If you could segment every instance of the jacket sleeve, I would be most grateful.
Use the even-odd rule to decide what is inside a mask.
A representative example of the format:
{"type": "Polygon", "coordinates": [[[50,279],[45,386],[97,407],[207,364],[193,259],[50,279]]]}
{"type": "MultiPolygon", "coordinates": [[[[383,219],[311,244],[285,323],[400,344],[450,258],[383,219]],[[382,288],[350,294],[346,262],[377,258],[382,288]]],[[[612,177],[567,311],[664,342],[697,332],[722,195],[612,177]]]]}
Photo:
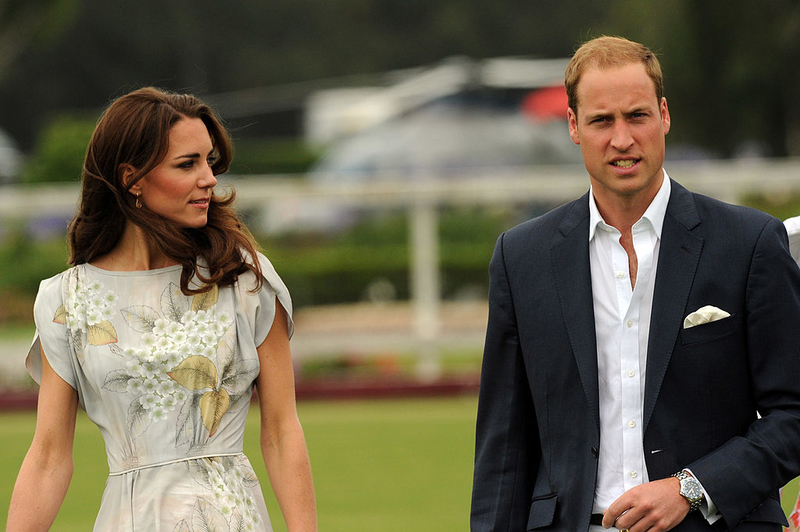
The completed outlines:
{"type": "Polygon", "coordinates": [[[735,437],[689,466],[712,497],[729,528],[734,527],[759,507],[763,501],[800,473],[800,379],[797,372],[800,367],[800,271],[789,253],[786,233],[779,221],[773,219],[766,224],[753,249],[746,291],[746,345],[752,388],[759,415],[742,437],[735,437]]]}
{"type": "Polygon", "coordinates": [[[484,351],[477,418],[475,463],[472,498],[471,523],[472,532],[519,530],[527,529],[531,492],[540,458],[539,440],[536,434],[536,421],[522,357],[512,295],[505,263],[503,243],[505,235],[501,235],[497,242],[490,265],[489,317],[484,351]]]}

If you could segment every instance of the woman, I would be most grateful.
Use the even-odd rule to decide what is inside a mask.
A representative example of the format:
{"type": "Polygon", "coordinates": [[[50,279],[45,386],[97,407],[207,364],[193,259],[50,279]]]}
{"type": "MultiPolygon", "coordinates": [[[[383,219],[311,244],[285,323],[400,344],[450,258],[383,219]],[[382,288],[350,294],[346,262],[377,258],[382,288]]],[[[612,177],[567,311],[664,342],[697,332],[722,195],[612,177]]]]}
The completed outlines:
{"type": "Polygon", "coordinates": [[[8,530],[47,530],[55,518],[72,476],[72,445],[78,402],[100,429],[106,443],[109,475],[94,531],[197,532],[211,530],[271,530],[264,499],[250,463],[241,451],[247,410],[255,386],[261,411],[261,447],[270,480],[290,532],[316,530],[315,498],[304,436],[297,416],[289,340],[293,329],[290,294],[266,258],[256,251],[254,240],[230,207],[235,195],[222,199],[212,193],[219,174],[227,171],[232,153],[229,137],[211,109],[195,98],[146,87],[123,96],[111,104],[100,119],[86,152],[79,211],[69,228],[72,269],[42,282],[34,309],[37,335],[27,359],[28,370],[40,384],[36,432],[16,482],[9,512],[8,530]]]}

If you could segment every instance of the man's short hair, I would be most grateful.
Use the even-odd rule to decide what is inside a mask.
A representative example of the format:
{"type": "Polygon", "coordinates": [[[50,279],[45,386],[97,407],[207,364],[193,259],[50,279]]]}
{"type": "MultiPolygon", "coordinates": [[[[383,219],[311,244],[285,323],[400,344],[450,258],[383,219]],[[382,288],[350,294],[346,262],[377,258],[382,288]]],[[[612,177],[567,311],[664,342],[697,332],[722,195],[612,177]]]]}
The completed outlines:
{"type": "Polygon", "coordinates": [[[575,53],[568,64],[565,71],[565,86],[568,98],[568,106],[577,114],[578,101],[577,94],[578,85],[582,75],[587,69],[592,68],[606,69],[624,66],[631,63],[642,62],[648,75],[653,80],[656,98],[660,102],[663,96],[663,76],[660,64],[656,56],[650,49],[643,45],[621,37],[603,36],[591,40],[583,44],[575,53]]]}

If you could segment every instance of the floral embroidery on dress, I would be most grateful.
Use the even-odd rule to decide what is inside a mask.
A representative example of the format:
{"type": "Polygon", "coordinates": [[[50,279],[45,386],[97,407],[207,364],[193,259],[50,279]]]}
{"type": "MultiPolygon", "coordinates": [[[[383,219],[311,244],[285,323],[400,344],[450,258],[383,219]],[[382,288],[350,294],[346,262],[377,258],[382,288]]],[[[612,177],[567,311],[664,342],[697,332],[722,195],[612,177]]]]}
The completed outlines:
{"type": "Polygon", "coordinates": [[[176,445],[190,443],[196,430],[191,413],[199,407],[200,418],[210,437],[214,436],[224,416],[233,404],[246,397],[252,375],[258,371],[258,360],[245,361],[238,358],[235,338],[225,339],[234,321],[228,313],[215,311],[219,293],[216,285],[208,292],[193,296],[191,306],[176,284],[170,283],[161,294],[161,312],[146,305],[131,306],[120,310],[130,328],[140,333],[144,347],[124,349],[126,368],[109,372],[102,388],[119,393],[132,393],[135,397],[128,410],[128,429],[135,439],[145,432],[152,422],[165,420],[169,412],[180,407],[176,431],[176,445]]]}
{"type": "Polygon", "coordinates": [[[46,295],[38,304],[37,326],[50,322],[43,338],[53,368],[76,388],[80,401],[105,438],[110,473],[97,521],[101,530],[117,530],[134,520],[146,528],[182,532],[272,530],[259,484],[247,458],[240,453],[243,433],[259,368],[258,348],[251,342],[252,324],[269,320],[275,295],[272,285],[265,284],[265,292],[248,294],[237,285],[213,287],[203,294],[187,296],[180,291],[178,267],[161,272],[106,273],[81,264],[52,279],[46,295]],[[149,500],[159,501],[166,508],[162,514],[150,512],[149,500]]]}
{"type": "Polygon", "coordinates": [[[98,281],[86,283],[79,278],[77,268],[72,268],[65,277],[67,284],[65,303],[58,308],[53,319],[54,322],[67,325],[69,343],[80,361],[83,356],[83,347],[87,341],[89,345],[106,345],[118,342],[117,332],[110,321],[119,298],[113,291],[105,289],[104,285],[98,281]]]}
{"type": "MultiPolygon", "coordinates": [[[[102,387],[108,391],[135,396],[128,409],[128,429],[133,439],[141,436],[152,423],[166,420],[169,413],[178,408],[176,432],[176,446],[191,443],[198,429],[192,412],[199,409],[201,422],[210,437],[214,436],[225,414],[234,406],[246,405],[249,398],[248,390],[253,377],[258,371],[258,361],[238,358],[235,337],[225,337],[232,331],[233,319],[229,314],[215,309],[220,289],[215,285],[207,292],[187,298],[175,283],[169,283],[160,296],[160,311],[146,305],[130,306],[119,310],[128,327],[141,334],[143,347],[120,348],[110,345],[113,353],[124,357],[126,367],[108,372],[102,387]]],[[[66,303],[57,310],[54,321],[67,325],[69,342],[81,362],[84,345],[104,346],[118,343],[118,333],[110,321],[114,314],[118,296],[98,281],[82,282],[75,267],[67,276],[66,303]]]]}
{"type": "Polygon", "coordinates": [[[212,500],[198,498],[194,506],[191,524],[184,519],[176,525],[174,532],[223,531],[253,531],[262,521],[256,506],[256,502],[247,488],[258,486],[257,477],[245,458],[241,455],[198,459],[187,463],[190,476],[199,484],[212,491],[212,500]]]}

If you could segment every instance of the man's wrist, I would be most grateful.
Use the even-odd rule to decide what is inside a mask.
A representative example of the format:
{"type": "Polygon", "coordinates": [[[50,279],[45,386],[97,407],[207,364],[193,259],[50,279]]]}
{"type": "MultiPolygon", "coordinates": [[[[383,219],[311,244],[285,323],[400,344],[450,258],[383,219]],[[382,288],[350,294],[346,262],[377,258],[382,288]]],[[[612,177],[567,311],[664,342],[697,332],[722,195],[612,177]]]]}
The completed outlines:
{"type": "Polygon", "coordinates": [[[690,506],[689,513],[699,509],[704,500],[704,492],[700,484],[691,474],[688,470],[684,469],[672,475],[678,479],[680,483],[679,494],[686,499],[690,506]]]}

